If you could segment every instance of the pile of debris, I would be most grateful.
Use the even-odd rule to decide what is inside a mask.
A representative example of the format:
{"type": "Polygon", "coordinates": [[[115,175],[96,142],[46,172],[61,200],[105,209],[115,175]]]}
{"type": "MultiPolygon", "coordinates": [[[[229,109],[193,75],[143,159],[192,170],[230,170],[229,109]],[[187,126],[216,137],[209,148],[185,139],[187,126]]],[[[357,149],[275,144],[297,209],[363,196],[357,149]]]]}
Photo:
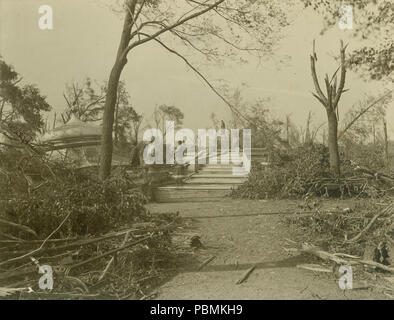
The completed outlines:
{"type": "Polygon", "coordinates": [[[343,165],[340,178],[336,178],[322,177],[311,182],[308,190],[307,195],[316,194],[314,195],[351,197],[370,197],[375,198],[390,195],[394,195],[394,175],[381,172],[359,165],[353,161],[348,161],[343,165]]]}
{"type": "Polygon", "coordinates": [[[354,190],[357,195],[371,196],[394,195],[394,176],[386,173],[373,170],[364,166],[358,165],[355,161],[351,161],[350,160],[346,178],[343,179],[344,184],[347,186],[347,190],[354,190]],[[351,172],[355,173],[351,176],[351,172]],[[353,188],[349,188],[350,185],[353,188]]]}
{"type": "Polygon", "coordinates": [[[314,264],[300,265],[301,268],[317,272],[332,272],[342,266],[352,266],[360,271],[383,275],[385,281],[392,281],[392,286],[386,286],[384,293],[394,299],[394,267],[391,260],[394,246],[394,200],[392,197],[385,200],[381,198],[378,203],[366,198],[357,207],[334,211],[330,210],[324,211],[319,208],[315,208],[313,213],[297,213],[288,217],[286,221],[295,226],[300,238],[296,242],[292,241],[292,246],[284,249],[290,253],[298,253],[309,254],[323,260],[326,265],[314,264]],[[298,242],[303,244],[295,248],[294,245],[298,242]]]}
{"type": "MultiPolygon", "coordinates": [[[[151,222],[137,223],[125,228],[99,236],[91,237],[76,237],[53,240],[52,236],[61,228],[63,223],[44,240],[20,240],[0,239],[0,296],[12,299],[146,299],[154,284],[166,277],[171,270],[171,266],[175,253],[172,249],[171,235],[180,225],[180,221],[177,215],[156,216],[151,222]]],[[[21,229],[29,233],[33,232],[27,227],[16,225],[13,227],[21,229]]],[[[8,223],[3,219],[0,224],[8,223]]]]}

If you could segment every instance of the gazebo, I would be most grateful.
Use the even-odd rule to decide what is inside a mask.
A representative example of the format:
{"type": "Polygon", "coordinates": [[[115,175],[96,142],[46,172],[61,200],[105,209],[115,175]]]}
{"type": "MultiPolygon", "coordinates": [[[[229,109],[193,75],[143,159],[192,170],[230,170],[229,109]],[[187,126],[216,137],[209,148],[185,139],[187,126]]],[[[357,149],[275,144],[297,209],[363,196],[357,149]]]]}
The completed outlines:
{"type": "Polygon", "coordinates": [[[52,159],[61,158],[73,163],[79,167],[88,167],[96,165],[89,162],[86,156],[86,148],[89,147],[101,145],[102,129],[100,126],[81,121],[74,116],[72,116],[70,120],[65,124],[55,128],[51,131],[45,134],[39,139],[41,145],[50,155],[52,159]]]}

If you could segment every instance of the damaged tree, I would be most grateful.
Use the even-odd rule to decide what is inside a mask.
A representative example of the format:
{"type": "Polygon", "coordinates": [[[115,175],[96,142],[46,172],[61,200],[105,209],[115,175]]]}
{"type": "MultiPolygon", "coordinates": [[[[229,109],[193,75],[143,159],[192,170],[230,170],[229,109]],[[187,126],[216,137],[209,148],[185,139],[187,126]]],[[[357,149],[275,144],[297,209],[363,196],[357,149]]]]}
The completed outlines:
{"type": "Polygon", "coordinates": [[[310,56],[312,77],[316,93],[312,93],[315,98],[325,107],[328,121],[328,143],[330,158],[329,157],[330,164],[330,168],[333,174],[339,177],[340,171],[338,140],[338,103],[343,92],[345,92],[344,88],[346,75],[345,54],[346,46],[344,47],[342,40],[340,43],[340,66],[333,75],[330,81],[328,74],[325,75],[326,95],[323,92],[320,86],[316,72],[316,65],[317,57],[315,51],[315,42],[313,42],[313,54],[310,56]],[[340,69],[340,77],[339,86],[337,86],[337,73],[340,69]]]}
{"type": "MultiPolygon", "coordinates": [[[[114,115],[117,98],[117,90],[121,74],[127,62],[127,57],[130,51],[141,45],[152,41],[180,59],[202,78],[217,95],[224,99],[183,54],[167,46],[168,40],[174,40],[185,47],[209,59],[219,59],[225,56],[238,58],[234,51],[242,51],[246,53],[265,54],[270,52],[277,39],[275,31],[288,24],[286,17],[286,11],[274,1],[224,0],[211,0],[205,1],[187,0],[171,3],[158,0],[124,0],[124,7],[125,17],[120,42],[115,61],[108,80],[108,89],[104,107],[103,124],[103,137],[99,173],[100,180],[110,177],[112,160],[114,115]],[[167,40],[163,37],[172,37],[167,40]]],[[[244,115],[237,113],[240,117],[244,115]]]]}

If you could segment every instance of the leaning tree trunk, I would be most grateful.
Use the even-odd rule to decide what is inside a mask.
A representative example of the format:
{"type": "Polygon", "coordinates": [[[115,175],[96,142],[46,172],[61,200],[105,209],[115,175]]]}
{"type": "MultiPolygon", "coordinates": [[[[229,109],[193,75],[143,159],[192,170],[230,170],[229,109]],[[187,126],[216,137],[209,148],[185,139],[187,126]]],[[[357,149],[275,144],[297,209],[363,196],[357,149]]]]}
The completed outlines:
{"type": "Polygon", "coordinates": [[[390,171],[390,164],[389,147],[388,136],[387,127],[387,123],[385,118],[383,118],[383,122],[384,140],[384,145],[385,157],[385,161],[388,172],[390,171]]]}
{"type": "Polygon", "coordinates": [[[113,144],[113,133],[114,115],[117,98],[117,94],[120,77],[124,67],[127,63],[128,46],[130,41],[130,34],[133,23],[133,19],[132,14],[134,14],[137,0],[132,0],[126,4],[130,7],[126,10],[126,14],[119,46],[115,63],[111,71],[108,83],[107,93],[105,102],[103,118],[103,129],[100,159],[99,176],[100,180],[104,180],[110,176],[111,171],[113,144]]]}
{"type": "Polygon", "coordinates": [[[338,142],[338,124],[337,117],[335,113],[335,112],[327,110],[328,124],[328,140],[329,156],[330,168],[331,172],[338,176],[339,176],[340,172],[340,166],[338,142]]]}
{"type": "Polygon", "coordinates": [[[101,149],[100,161],[99,176],[101,180],[104,180],[110,176],[111,172],[112,159],[113,145],[113,136],[112,138],[114,119],[114,113],[116,104],[117,96],[117,91],[121,73],[127,61],[120,62],[116,62],[111,72],[108,84],[107,94],[104,108],[103,121],[103,131],[101,149]]]}
{"type": "Polygon", "coordinates": [[[117,145],[119,141],[118,123],[119,119],[119,94],[118,92],[117,100],[115,108],[114,131],[114,136],[115,134],[114,141],[115,145],[117,145]]]}

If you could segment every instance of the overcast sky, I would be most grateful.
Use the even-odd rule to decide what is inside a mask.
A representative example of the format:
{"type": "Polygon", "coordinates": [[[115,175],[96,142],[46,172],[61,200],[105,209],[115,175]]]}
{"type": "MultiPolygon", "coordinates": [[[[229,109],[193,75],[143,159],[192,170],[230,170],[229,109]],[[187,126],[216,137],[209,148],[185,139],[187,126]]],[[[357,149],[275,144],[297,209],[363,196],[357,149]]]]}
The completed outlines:
{"type": "MultiPolygon", "coordinates": [[[[115,57],[122,26],[121,19],[99,0],[0,0],[0,53],[7,63],[12,64],[23,77],[25,82],[36,84],[56,111],[65,109],[63,95],[66,82],[81,81],[87,76],[100,82],[107,79],[115,57]],[[44,4],[51,5],[54,11],[54,29],[43,31],[38,28],[38,8],[44,4]]],[[[248,64],[237,64],[230,61],[224,66],[202,64],[198,66],[216,86],[225,83],[234,88],[242,86],[244,99],[252,101],[260,97],[271,97],[270,109],[277,118],[285,119],[286,114],[291,114],[294,122],[298,125],[304,125],[308,112],[312,109],[314,116],[314,122],[317,126],[325,120],[325,111],[311,95],[313,86],[310,74],[309,57],[313,39],[315,39],[318,57],[318,71],[321,76],[326,72],[333,73],[337,67],[333,57],[339,52],[339,38],[349,42],[349,51],[358,43],[350,35],[350,31],[342,31],[337,27],[322,36],[319,34],[323,23],[321,17],[313,12],[299,8],[291,24],[285,31],[286,36],[281,42],[275,55],[261,62],[251,57],[248,64]]],[[[184,63],[158,46],[149,44],[133,51],[122,75],[132,96],[132,103],[137,112],[149,117],[157,104],[173,104],[180,108],[185,114],[184,126],[192,129],[211,127],[210,113],[215,112],[219,118],[228,119],[229,109],[184,63]]],[[[341,98],[340,107],[341,114],[367,94],[382,92],[384,88],[381,83],[371,82],[367,83],[354,73],[349,71],[345,87],[351,89],[341,98]]],[[[394,139],[394,109],[392,104],[388,111],[389,135],[394,139]]]]}

